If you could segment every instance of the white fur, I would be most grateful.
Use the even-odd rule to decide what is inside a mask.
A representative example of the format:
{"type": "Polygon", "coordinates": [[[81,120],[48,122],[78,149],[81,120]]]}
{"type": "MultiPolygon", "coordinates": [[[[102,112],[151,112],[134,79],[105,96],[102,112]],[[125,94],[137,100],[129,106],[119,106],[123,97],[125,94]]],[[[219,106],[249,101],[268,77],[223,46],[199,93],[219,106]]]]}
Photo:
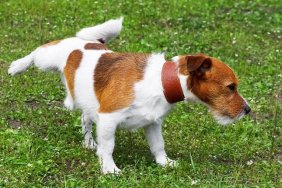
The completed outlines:
{"type": "Polygon", "coordinates": [[[162,133],[161,121],[159,121],[145,127],[145,134],[149,144],[151,152],[154,156],[157,163],[162,166],[172,166],[172,167],[176,165],[176,161],[172,160],[169,158],[168,158],[164,148],[164,142],[163,138],[162,133]]]}
{"type": "Polygon", "coordinates": [[[123,19],[121,16],[121,18],[113,20],[110,20],[102,24],[91,27],[85,28],[80,31],[76,34],[76,38],[77,37],[84,40],[97,41],[97,39],[102,39],[106,42],[107,42],[113,38],[115,38],[120,32],[122,28],[122,25],[123,19]]]}
{"type": "Polygon", "coordinates": [[[28,55],[22,58],[12,62],[9,68],[8,73],[11,75],[15,75],[15,74],[23,72],[30,67],[33,63],[34,52],[33,52],[28,55]]]}
{"type": "Polygon", "coordinates": [[[243,116],[244,118],[245,112],[243,111],[234,118],[230,118],[229,116],[217,114],[213,114],[213,116],[217,122],[218,123],[222,125],[227,125],[233,122],[242,118],[243,116]]]}

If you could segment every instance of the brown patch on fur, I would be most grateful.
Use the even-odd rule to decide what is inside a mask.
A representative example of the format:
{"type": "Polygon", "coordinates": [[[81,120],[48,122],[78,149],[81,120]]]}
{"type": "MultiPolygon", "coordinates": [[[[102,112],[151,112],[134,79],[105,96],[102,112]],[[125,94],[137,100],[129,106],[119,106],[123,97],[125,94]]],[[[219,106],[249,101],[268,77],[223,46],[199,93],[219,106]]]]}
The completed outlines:
{"type": "Polygon", "coordinates": [[[83,55],[83,53],[79,50],[73,50],[68,57],[66,65],[64,68],[64,73],[68,87],[69,90],[73,99],[74,99],[74,83],[76,70],[77,70],[81,62],[83,55]]]}
{"type": "Polygon", "coordinates": [[[180,56],[179,63],[179,70],[180,74],[187,75],[193,74],[197,74],[199,75],[210,69],[211,65],[211,58],[203,54],[200,53],[195,55],[180,56]]]}
{"type": "Polygon", "coordinates": [[[184,75],[188,75],[187,84],[189,90],[194,94],[202,101],[209,105],[215,113],[228,116],[233,118],[240,114],[244,110],[245,104],[246,106],[244,99],[241,97],[236,88],[238,84],[238,80],[232,70],[226,65],[217,59],[202,54],[198,54],[199,58],[202,62],[202,65],[197,69],[191,72],[188,70],[189,68],[187,65],[187,56],[181,56],[179,60],[179,72],[184,75]],[[231,84],[235,84],[235,91],[230,90],[227,86],[231,84]],[[207,64],[208,66],[204,65],[207,64]]]}
{"type": "Polygon", "coordinates": [[[99,112],[106,113],[115,111],[130,106],[134,99],[134,84],[143,78],[144,70],[147,64],[148,54],[122,53],[106,53],[101,56],[97,65],[95,69],[94,82],[95,93],[100,104],[99,112]]]}
{"type": "Polygon", "coordinates": [[[107,46],[105,44],[97,43],[89,43],[85,44],[84,48],[88,50],[108,50],[107,46]]]}
{"type": "Polygon", "coordinates": [[[57,40],[50,42],[46,44],[42,45],[42,47],[47,47],[58,44],[58,43],[62,41],[60,40],[57,40]]]}
{"type": "Polygon", "coordinates": [[[187,62],[185,56],[181,56],[179,59],[178,63],[179,73],[183,75],[189,75],[189,73],[187,67],[187,62]]]}

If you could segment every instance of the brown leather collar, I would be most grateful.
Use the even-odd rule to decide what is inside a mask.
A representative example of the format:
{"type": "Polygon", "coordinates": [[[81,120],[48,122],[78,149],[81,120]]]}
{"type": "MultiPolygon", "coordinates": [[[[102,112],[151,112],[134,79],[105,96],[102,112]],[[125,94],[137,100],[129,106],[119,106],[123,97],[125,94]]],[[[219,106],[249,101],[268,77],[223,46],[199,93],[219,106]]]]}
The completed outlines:
{"type": "Polygon", "coordinates": [[[178,73],[177,64],[173,62],[165,62],[162,69],[162,76],[161,81],[162,79],[163,92],[167,101],[170,103],[175,103],[181,101],[183,101],[185,97],[184,96],[181,86],[180,81],[178,77],[178,73]]]}

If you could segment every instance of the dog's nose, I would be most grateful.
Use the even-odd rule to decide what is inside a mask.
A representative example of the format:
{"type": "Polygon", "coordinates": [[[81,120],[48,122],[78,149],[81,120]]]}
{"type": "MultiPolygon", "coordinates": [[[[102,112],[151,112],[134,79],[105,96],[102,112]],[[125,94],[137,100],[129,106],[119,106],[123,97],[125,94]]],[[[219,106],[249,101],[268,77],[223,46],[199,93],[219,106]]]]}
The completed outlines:
{"type": "Polygon", "coordinates": [[[250,113],[251,109],[247,104],[244,109],[246,115],[250,113]]]}

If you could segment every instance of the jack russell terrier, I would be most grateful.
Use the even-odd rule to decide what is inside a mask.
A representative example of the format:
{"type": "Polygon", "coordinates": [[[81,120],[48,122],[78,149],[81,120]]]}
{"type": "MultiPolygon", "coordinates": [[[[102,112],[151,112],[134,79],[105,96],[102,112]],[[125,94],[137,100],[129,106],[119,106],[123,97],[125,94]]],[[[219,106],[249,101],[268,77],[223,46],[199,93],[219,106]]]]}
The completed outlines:
{"type": "Polygon", "coordinates": [[[82,128],[84,136],[84,146],[89,149],[96,149],[101,165],[102,173],[119,173],[120,169],[116,165],[112,156],[115,144],[115,133],[117,128],[135,129],[144,128],[151,151],[157,163],[162,166],[174,166],[176,162],[168,158],[164,148],[164,142],[162,134],[162,123],[167,113],[176,102],[183,101],[198,101],[208,106],[216,121],[220,124],[228,124],[240,118],[249,113],[251,109],[246,101],[237,91],[238,81],[232,70],[225,64],[217,59],[203,54],[189,55],[181,55],[174,57],[171,61],[167,61],[162,54],[124,53],[114,52],[108,49],[105,43],[118,35],[122,28],[122,19],[110,20],[102,24],[93,27],[85,28],[78,32],[75,37],[48,43],[39,47],[27,56],[13,62],[7,72],[12,75],[25,71],[33,64],[43,70],[56,70],[62,73],[62,79],[66,89],[66,97],[63,104],[71,110],[78,107],[82,112],[82,128]],[[97,145],[92,135],[92,123],[96,123],[97,145]]]}

